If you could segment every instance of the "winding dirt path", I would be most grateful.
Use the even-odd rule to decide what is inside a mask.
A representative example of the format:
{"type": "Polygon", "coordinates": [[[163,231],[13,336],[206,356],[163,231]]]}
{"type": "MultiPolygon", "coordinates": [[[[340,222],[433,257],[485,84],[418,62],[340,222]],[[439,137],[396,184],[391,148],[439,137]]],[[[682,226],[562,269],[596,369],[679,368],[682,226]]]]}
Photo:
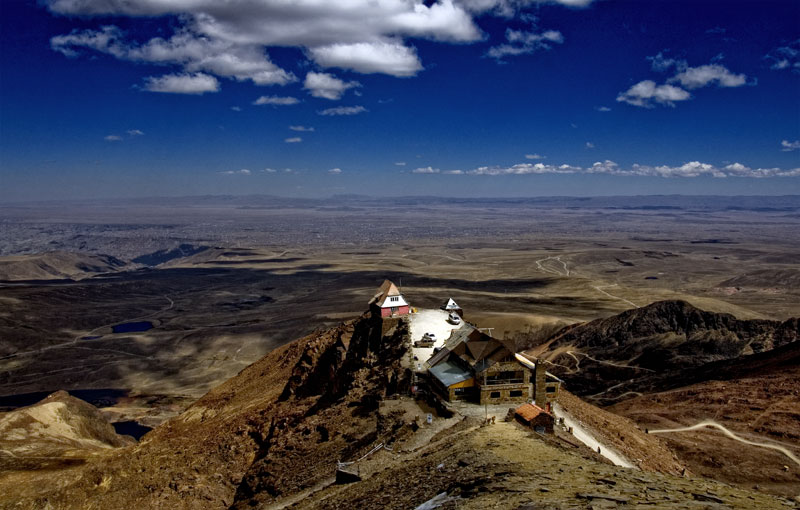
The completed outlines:
{"type": "Polygon", "coordinates": [[[617,284],[610,284],[612,285],[595,286],[591,286],[596,290],[600,292],[613,299],[617,299],[629,304],[635,308],[640,308],[639,306],[632,302],[626,299],[611,294],[602,289],[605,289],[603,288],[617,287],[617,284]]]}
{"type": "Polygon", "coordinates": [[[800,466],[800,459],[785,447],[769,443],[758,442],[745,439],[731,431],[722,425],[710,420],[706,420],[691,426],[671,429],[665,429],[649,430],[650,434],[674,433],[691,431],[707,427],[711,427],[720,430],[723,434],[732,439],[742,443],[754,446],[772,449],[781,452],[794,462],[800,466]]]}

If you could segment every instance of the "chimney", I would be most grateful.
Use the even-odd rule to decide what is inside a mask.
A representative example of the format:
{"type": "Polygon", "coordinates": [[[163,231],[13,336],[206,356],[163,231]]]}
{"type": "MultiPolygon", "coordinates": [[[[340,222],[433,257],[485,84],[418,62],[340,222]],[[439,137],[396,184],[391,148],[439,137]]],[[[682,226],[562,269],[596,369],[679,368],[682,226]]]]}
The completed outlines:
{"type": "Polygon", "coordinates": [[[537,407],[544,409],[547,403],[546,392],[546,369],[543,362],[539,359],[537,359],[535,366],[534,397],[537,407]]]}

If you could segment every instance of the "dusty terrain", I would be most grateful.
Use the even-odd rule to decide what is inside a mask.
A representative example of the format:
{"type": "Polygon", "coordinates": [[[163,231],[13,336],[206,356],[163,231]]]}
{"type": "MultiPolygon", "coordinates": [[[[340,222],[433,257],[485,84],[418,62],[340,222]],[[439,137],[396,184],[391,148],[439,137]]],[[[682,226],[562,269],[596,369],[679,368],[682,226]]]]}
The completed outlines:
{"type": "MultiPolygon", "coordinates": [[[[253,374],[250,364],[293,339],[359,316],[380,282],[389,277],[399,284],[412,306],[436,308],[451,296],[465,309],[466,319],[498,336],[512,336],[520,349],[541,344],[562,328],[639,309],[659,300],[680,300],[708,312],[732,314],[736,321],[775,326],[771,337],[732,343],[722,352],[669,352],[670,344],[721,346],[720,340],[742,338],[732,321],[711,322],[702,339],[679,327],[635,337],[645,343],[627,350],[606,348],[600,357],[587,346],[563,345],[551,360],[563,367],[569,389],[634,421],[629,429],[613,415],[591,412],[587,419],[599,435],[607,428],[629,431],[606,437],[621,451],[638,442],[646,427],[676,428],[710,417],[749,437],[796,445],[796,399],[784,389],[798,386],[797,373],[776,374],[781,383],[757,393],[754,378],[741,389],[733,382],[722,391],[711,382],[722,372],[713,362],[759,352],[758,345],[774,347],[798,325],[788,319],[800,316],[800,241],[795,234],[800,222],[800,200],[796,197],[650,197],[498,200],[396,199],[378,202],[358,197],[340,197],[333,201],[289,201],[260,197],[143,200],[138,203],[0,206],[0,362],[0,411],[33,404],[55,390],[68,389],[102,408],[106,419],[154,427],[177,415],[210,390],[194,407],[188,427],[195,428],[199,409],[239,372],[253,374]],[[671,369],[696,368],[657,375],[649,364],[631,370],[654,345],[649,362],[672,361],[671,369]],[[677,402],[645,400],[674,391],[687,411],[679,416],[677,402]],[[736,413],[720,403],[739,402],[736,413]],[[752,427],[752,413],[765,415],[752,427]],[[659,392],[630,401],[642,392],[659,392]]],[[[780,453],[734,448],[714,429],[658,435],[690,472],[792,496],[795,468],[780,453]],[[762,471],[741,462],[737,452],[749,456],[775,455],[762,471]]],[[[212,489],[209,497],[235,501],[229,490],[256,491],[239,479],[257,458],[272,425],[254,429],[252,423],[265,423],[279,410],[265,402],[269,410],[241,422],[211,422],[242,432],[232,444],[251,453],[207,460],[210,474],[238,458],[224,489],[212,489]]],[[[145,437],[140,467],[191,449],[182,442],[183,429],[174,421],[145,437]],[[174,438],[170,451],[160,439],[158,452],[144,447],[152,437],[174,438]]],[[[319,418],[360,430],[378,430],[370,420],[340,421],[335,412],[319,418]]],[[[242,390],[251,398],[287,377],[283,367],[258,390],[242,390]]],[[[198,487],[175,467],[176,487],[198,487]]],[[[161,478],[153,478],[142,494],[159,490],[161,478]]],[[[306,480],[280,480],[290,488],[305,487],[306,480]]],[[[102,470],[95,472],[100,487],[111,483],[102,470]]],[[[734,366],[726,380],[740,380],[742,371],[734,366]]],[[[85,484],[87,472],[76,468],[75,476],[85,484]]],[[[238,399],[243,408],[261,405],[238,399]]],[[[206,442],[197,438],[197,456],[206,442]]],[[[121,459],[102,466],[123,466],[121,459]]],[[[357,435],[335,444],[353,443],[357,435]]],[[[72,484],[66,473],[59,483],[72,484]]],[[[312,426],[307,434],[323,434],[312,426]]]]}
{"type": "MultiPolygon", "coordinates": [[[[792,496],[800,485],[800,431],[800,345],[796,342],[773,351],[729,362],[715,364],[707,369],[714,374],[711,380],[652,394],[638,396],[609,407],[610,411],[634,420],[642,427],[653,429],[674,429],[694,425],[710,419],[746,440],[785,448],[794,455],[795,460],[780,451],[744,443],[726,436],[717,429],[705,427],[700,430],[659,434],[692,472],[737,484],[753,486],[792,496]]],[[[687,382],[703,376],[688,374],[687,382]]]]}
{"type": "MultiPolygon", "coordinates": [[[[45,484],[41,474],[0,476],[2,503],[21,508],[55,507],[60,508],[283,508],[294,503],[294,508],[413,508],[436,497],[448,508],[518,508],[530,505],[548,509],[654,505],[664,508],[723,506],[729,508],[789,508],[791,501],[707,480],[658,473],[678,469],[668,454],[642,471],[614,467],[556,437],[547,439],[508,422],[482,427],[470,420],[458,420],[417,447],[414,435],[425,427],[408,422],[405,412],[377,412],[383,402],[396,398],[408,383],[408,375],[399,369],[406,331],[402,322],[382,337],[379,324],[363,318],[280,347],[198,401],[186,411],[149,433],[138,446],[115,450],[78,468],[49,474],[45,484]],[[356,462],[349,467],[366,477],[361,483],[332,485],[337,460],[356,462]],[[359,458],[373,466],[360,470],[359,458]]],[[[619,436],[655,446],[663,442],[626,425],[619,436]]],[[[564,405],[581,408],[568,397],[564,405]]],[[[592,413],[587,406],[577,413],[592,413]]]]}

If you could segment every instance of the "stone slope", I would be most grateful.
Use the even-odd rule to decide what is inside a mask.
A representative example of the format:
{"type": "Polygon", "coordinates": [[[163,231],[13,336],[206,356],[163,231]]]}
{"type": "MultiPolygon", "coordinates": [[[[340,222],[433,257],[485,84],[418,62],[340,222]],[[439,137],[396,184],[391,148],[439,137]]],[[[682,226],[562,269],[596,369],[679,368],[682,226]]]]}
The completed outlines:
{"type": "Polygon", "coordinates": [[[119,271],[126,267],[127,263],[115,257],[108,255],[100,255],[66,252],[51,252],[41,254],[0,257],[0,281],[39,280],[66,279],[76,279],[103,273],[119,271]]]}
{"type": "Polygon", "coordinates": [[[703,311],[683,301],[660,301],[644,307],[623,312],[615,316],[565,328],[531,351],[553,363],[549,370],[567,381],[570,391],[581,396],[605,394],[609,387],[626,382],[625,388],[635,387],[655,373],[679,373],[709,363],[767,351],[796,341],[800,336],[800,321],[796,318],[784,321],[758,320],[738,320],[733,315],[703,311]]]}

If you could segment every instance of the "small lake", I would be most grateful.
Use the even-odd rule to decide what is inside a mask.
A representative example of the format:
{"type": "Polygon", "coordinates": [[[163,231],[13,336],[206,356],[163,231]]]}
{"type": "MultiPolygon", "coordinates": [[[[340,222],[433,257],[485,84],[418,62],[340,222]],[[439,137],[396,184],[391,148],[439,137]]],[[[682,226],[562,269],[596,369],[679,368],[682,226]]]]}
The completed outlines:
{"type": "Polygon", "coordinates": [[[138,441],[141,437],[153,428],[142,425],[135,421],[125,421],[123,422],[118,422],[112,423],[117,434],[133,436],[138,441]]]}
{"type": "Polygon", "coordinates": [[[112,327],[112,333],[123,333],[140,332],[147,331],[153,328],[152,322],[148,321],[142,321],[138,322],[133,322],[118,324],[112,327]]]}

